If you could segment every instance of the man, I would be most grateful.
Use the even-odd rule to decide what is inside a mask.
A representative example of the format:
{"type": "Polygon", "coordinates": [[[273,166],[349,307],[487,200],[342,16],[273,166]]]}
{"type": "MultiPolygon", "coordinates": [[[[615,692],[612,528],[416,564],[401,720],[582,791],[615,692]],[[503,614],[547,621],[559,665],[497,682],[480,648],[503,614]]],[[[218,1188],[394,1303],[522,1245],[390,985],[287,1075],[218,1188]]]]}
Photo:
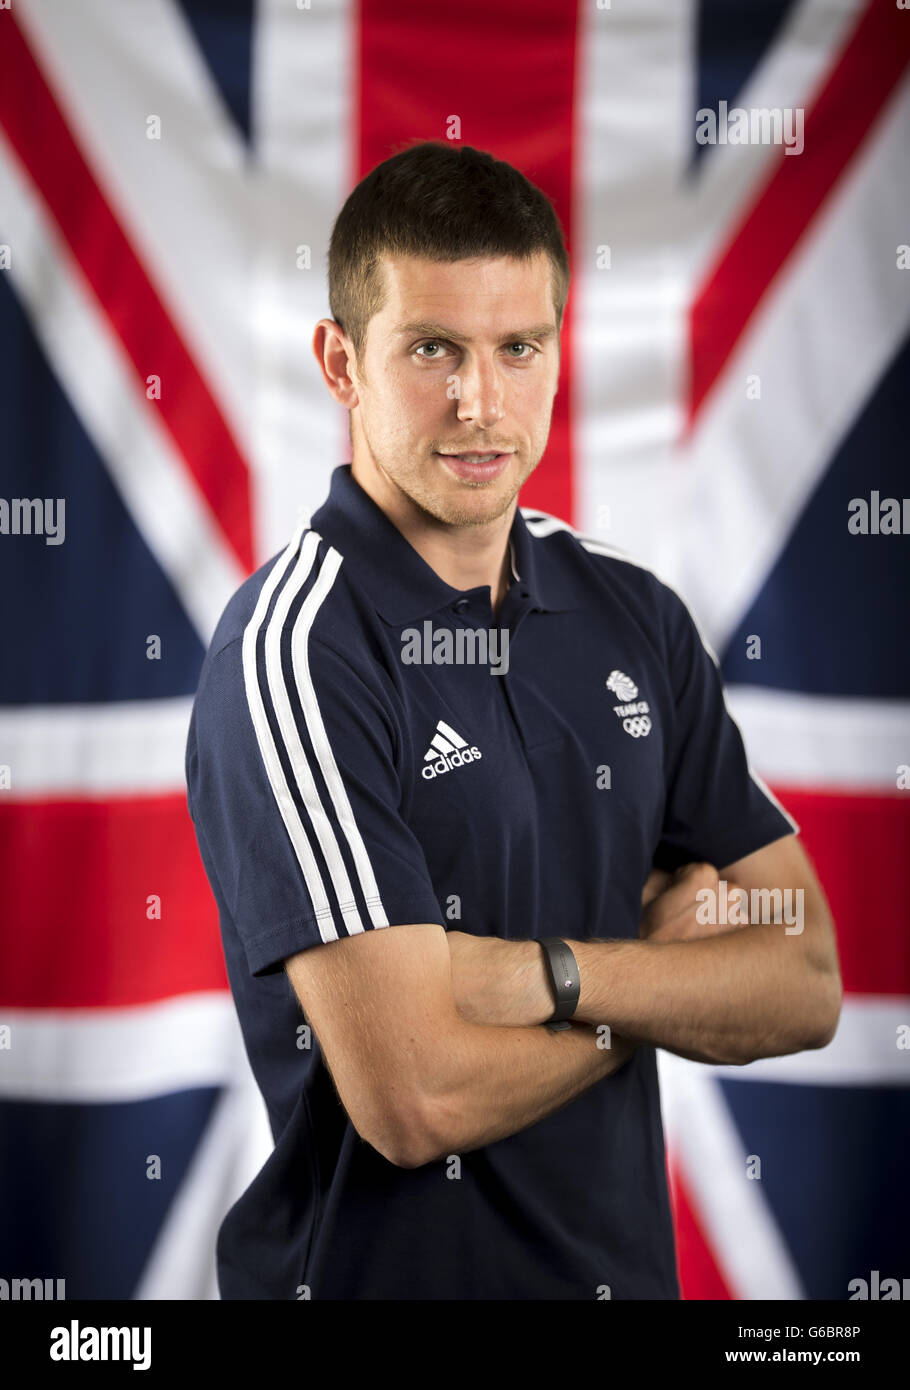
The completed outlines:
{"type": "Polygon", "coordinates": [[[351,193],[334,227],[329,257],[330,318],[317,324],[313,346],[331,396],[350,412],[352,462],[333,471],[329,499],[230,600],[205,660],[186,749],[189,804],[220,918],[229,975],[251,1063],[267,1104],[276,1148],[218,1233],[218,1274],[225,1299],[678,1299],[654,1048],[708,1063],[734,1063],[826,1045],[836,1028],[842,989],[827,903],[787,815],[750,770],[716,667],[681,599],[646,568],[544,514],[517,509],[518,492],[545,452],[556,385],[569,264],[553,207],[518,171],[476,150],[425,142],[387,159],[351,193]],[[798,926],[710,910],[739,888],[764,902],[789,889],[805,904],[798,926]]]}

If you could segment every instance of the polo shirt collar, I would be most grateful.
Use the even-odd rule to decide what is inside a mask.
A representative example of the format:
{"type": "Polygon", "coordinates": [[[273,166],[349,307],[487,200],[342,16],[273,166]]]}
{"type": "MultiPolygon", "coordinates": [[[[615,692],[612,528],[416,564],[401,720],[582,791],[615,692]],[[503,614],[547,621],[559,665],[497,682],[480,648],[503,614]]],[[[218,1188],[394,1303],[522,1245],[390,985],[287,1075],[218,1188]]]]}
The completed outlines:
{"type": "MultiPolygon", "coordinates": [[[[364,583],[380,615],[393,626],[403,626],[449,605],[469,593],[488,594],[488,585],[462,591],[448,584],[431,568],[353,476],[350,462],[333,469],[328,499],[311,517],[310,525],[342,554],[345,562],[364,583]]],[[[536,546],[518,507],[510,530],[510,551],[514,587],[530,599],[529,607],[545,611],[565,611],[578,605],[551,557],[545,558],[536,546]]]]}

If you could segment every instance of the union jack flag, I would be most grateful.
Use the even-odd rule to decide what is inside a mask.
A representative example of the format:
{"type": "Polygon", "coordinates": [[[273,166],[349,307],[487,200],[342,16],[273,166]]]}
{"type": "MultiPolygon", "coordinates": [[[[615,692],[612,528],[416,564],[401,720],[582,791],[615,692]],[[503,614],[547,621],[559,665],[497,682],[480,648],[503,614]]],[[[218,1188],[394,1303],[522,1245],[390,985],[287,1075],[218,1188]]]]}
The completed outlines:
{"type": "Polygon", "coordinates": [[[0,572],[6,603],[0,671],[0,1191],[0,1278],[64,1279],[67,1298],[215,1299],[214,1234],[272,1147],[263,1104],[251,1077],[227,983],[215,910],[186,810],[183,758],[190,708],[205,648],[224,604],[242,580],[288,541],[293,514],[323,501],[332,469],[349,457],[345,414],[328,398],[309,347],[315,321],[328,314],[324,261],[333,219],[358,178],[411,139],[458,139],[515,164],[551,197],[566,232],[573,272],[550,445],[519,500],[623,546],[667,577],[688,600],[717,653],[754,766],[798,822],[834,912],[846,993],[840,1029],[827,1049],[725,1069],[659,1054],[683,1294],[689,1299],[846,1299],[851,1279],[909,1275],[905,1158],[908,1137],[910,648],[906,634],[907,538],[848,530],[849,503],[903,497],[910,362],[910,13],[892,0],[578,0],[464,0],[450,8],[404,0],[18,0],[0,8],[0,391],[3,437],[0,572]],[[759,138],[737,139],[731,113],[759,113],[759,138]],[[802,149],[773,137],[778,128],[799,113],[802,149]]]}

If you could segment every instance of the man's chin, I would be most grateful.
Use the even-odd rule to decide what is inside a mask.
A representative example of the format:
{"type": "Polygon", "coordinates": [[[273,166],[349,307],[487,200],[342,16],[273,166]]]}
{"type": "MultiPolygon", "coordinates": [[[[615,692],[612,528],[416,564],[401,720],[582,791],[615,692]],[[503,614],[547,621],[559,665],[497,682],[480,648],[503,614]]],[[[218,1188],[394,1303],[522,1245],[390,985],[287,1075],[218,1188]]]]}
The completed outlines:
{"type": "Polygon", "coordinates": [[[450,525],[460,526],[483,525],[496,520],[508,510],[515,498],[516,492],[513,487],[501,488],[470,486],[463,486],[454,494],[438,496],[432,509],[438,520],[450,525]]]}
{"type": "Polygon", "coordinates": [[[383,471],[390,482],[427,518],[447,526],[480,526],[497,520],[510,508],[528,475],[521,476],[516,487],[515,467],[511,464],[495,479],[486,483],[471,483],[456,477],[438,458],[434,458],[434,466],[428,473],[422,469],[408,475],[383,471]]]}

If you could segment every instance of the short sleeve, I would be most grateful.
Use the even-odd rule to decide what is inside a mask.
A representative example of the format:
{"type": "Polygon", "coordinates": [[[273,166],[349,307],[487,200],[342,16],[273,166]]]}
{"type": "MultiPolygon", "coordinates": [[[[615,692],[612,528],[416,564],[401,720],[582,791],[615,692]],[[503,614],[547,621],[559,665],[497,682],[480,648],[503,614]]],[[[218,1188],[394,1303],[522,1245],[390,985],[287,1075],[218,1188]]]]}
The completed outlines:
{"type": "Polygon", "coordinates": [[[661,584],[668,657],[675,709],[662,834],[654,859],[656,866],[670,870],[688,862],[703,860],[721,868],[789,833],[799,833],[799,827],[750,767],[741,732],[727,706],[721,673],[713,656],[704,643],[689,609],[674,591],[661,584]]]}
{"type": "Polygon", "coordinates": [[[286,956],[316,945],[393,924],[444,922],[420,843],[401,814],[401,784],[397,761],[401,735],[380,668],[364,661],[358,669],[326,643],[310,638],[303,653],[282,647],[280,671],[268,671],[261,652],[255,670],[245,665],[241,638],[227,645],[206,668],[194,703],[186,762],[189,807],[212,888],[233,919],[253,976],[279,971],[286,956]]]}

